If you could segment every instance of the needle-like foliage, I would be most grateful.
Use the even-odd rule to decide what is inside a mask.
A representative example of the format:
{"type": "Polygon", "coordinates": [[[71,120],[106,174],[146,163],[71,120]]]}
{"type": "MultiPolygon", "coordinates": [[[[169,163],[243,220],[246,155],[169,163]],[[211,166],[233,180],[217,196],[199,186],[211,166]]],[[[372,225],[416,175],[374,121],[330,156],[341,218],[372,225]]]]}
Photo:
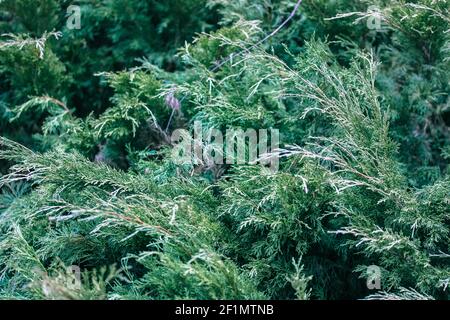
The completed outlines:
{"type": "MultiPolygon", "coordinates": [[[[0,207],[0,298],[15,299],[342,299],[449,299],[450,267],[449,89],[450,33],[447,1],[431,0],[359,1],[329,0],[307,1],[279,0],[256,1],[188,0],[158,1],[80,1],[81,29],[67,29],[67,1],[41,0],[0,0],[0,207]],[[172,157],[176,144],[171,138],[178,128],[186,134],[195,133],[199,121],[203,130],[279,130],[280,145],[259,158],[280,160],[277,171],[251,163],[243,164],[195,162],[181,164],[172,157]]],[[[230,149],[219,150],[218,141],[202,141],[201,146],[230,156],[230,149]]]]}

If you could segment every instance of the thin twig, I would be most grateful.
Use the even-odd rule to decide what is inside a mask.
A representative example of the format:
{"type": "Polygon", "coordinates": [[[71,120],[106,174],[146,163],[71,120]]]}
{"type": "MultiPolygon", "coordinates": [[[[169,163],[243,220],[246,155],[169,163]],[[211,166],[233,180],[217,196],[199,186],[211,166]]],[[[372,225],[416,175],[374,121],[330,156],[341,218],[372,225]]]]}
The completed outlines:
{"type": "MultiPolygon", "coordinates": [[[[175,112],[175,108],[174,110],[173,108],[168,122],[165,130],[165,133],[167,133],[173,118],[175,112]]],[[[183,98],[184,100],[185,95],[183,98]]]]}
{"type": "Polygon", "coordinates": [[[63,108],[66,112],[71,113],[70,109],[69,109],[65,103],[55,98],[53,98],[47,95],[43,96],[42,97],[42,98],[59,106],[63,108]]]}

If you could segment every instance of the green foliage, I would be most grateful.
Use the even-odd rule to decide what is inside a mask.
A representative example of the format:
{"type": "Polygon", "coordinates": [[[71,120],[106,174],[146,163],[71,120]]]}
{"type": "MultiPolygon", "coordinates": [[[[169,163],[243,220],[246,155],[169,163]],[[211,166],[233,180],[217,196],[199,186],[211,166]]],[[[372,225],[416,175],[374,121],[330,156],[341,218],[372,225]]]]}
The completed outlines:
{"type": "Polygon", "coordinates": [[[449,23],[447,2],[433,0],[403,1],[304,1],[287,26],[266,37],[290,15],[297,1],[278,0],[256,1],[188,0],[158,1],[77,1],[82,13],[80,30],[68,30],[65,24],[68,1],[0,1],[0,76],[0,170],[0,298],[14,299],[448,299],[450,239],[449,118],[449,23]],[[192,134],[195,121],[201,121],[204,129],[279,129],[281,146],[265,155],[280,160],[279,171],[273,172],[255,165],[193,163],[180,165],[173,160],[171,134],[181,128],[192,134]],[[372,291],[366,285],[370,265],[381,271],[381,291],[372,291]],[[81,270],[80,280],[67,269],[77,265],[81,270]],[[368,26],[375,19],[380,22],[380,30],[368,26]]]}

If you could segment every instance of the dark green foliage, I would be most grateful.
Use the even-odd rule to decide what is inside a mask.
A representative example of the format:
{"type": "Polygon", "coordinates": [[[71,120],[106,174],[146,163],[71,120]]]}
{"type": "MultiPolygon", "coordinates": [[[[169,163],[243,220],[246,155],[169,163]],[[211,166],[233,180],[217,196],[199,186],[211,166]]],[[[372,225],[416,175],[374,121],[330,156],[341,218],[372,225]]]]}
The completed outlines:
{"type": "MultiPolygon", "coordinates": [[[[0,0],[0,59],[0,170],[0,298],[25,299],[449,299],[450,262],[449,97],[450,31],[447,1],[428,0],[412,1],[304,1],[289,24],[261,44],[253,46],[283,22],[292,11],[297,1],[279,0],[256,1],[188,0],[158,1],[77,1],[82,13],[81,30],[68,30],[65,24],[68,1],[0,0]],[[203,162],[180,164],[173,160],[171,134],[181,128],[193,133],[195,121],[201,121],[204,129],[279,129],[281,146],[269,154],[280,159],[279,171],[273,172],[256,165],[210,164],[203,162]],[[381,290],[369,290],[366,283],[371,265],[381,270],[381,290]],[[78,266],[82,271],[79,283],[66,267],[78,266]],[[380,30],[369,27],[375,19],[380,22],[380,30]]],[[[208,140],[203,147],[215,146],[208,140]]]]}

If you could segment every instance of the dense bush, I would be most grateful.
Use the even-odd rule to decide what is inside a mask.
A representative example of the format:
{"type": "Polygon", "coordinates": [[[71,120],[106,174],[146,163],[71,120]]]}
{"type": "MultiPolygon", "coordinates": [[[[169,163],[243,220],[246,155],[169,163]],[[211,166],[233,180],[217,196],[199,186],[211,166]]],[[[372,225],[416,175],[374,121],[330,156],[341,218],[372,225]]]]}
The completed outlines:
{"type": "Polygon", "coordinates": [[[307,1],[279,0],[256,1],[246,0],[132,0],[65,1],[47,0],[0,0],[0,167],[0,298],[22,299],[447,299],[450,276],[450,182],[449,178],[450,138],[449,134],[450,36],[447,0],[307,1]],[[257,165],[213,165],[203,162],[177,164],[171,156],[174,145],[170,135],[180,127],[192,132],[198,120],[205,129],[279,129],[281,146],[270,153],[281,161],[278,172],[263,170],[257,165]],[[71,29],[66,26],[68,5],[81,7],[81,29],[71,29]],[[367,287],[369,265],[381,269],[381,289],[377,291],[367,287]],[[80,285],[66,269],[78,265],[83,273],[80,285]]]}

